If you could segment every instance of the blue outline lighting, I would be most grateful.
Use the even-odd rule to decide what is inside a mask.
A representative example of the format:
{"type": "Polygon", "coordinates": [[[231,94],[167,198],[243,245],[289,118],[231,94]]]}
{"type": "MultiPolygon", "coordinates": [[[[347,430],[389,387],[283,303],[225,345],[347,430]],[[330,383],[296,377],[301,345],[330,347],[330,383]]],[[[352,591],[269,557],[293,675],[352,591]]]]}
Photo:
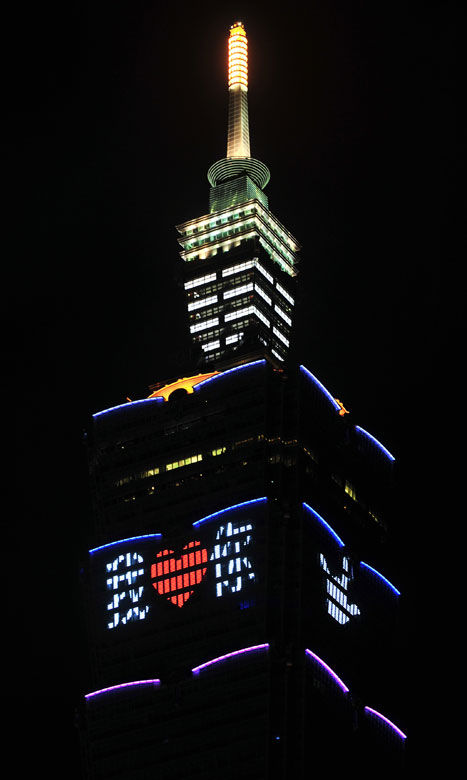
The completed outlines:
{"type": "Polygon", "coordinates": [[[361,560],[360,566],[365,568],[369,570],[379,578],[384,581],[384,582],[396,595],[400,596],[400,591],[385,577],[379,572],[371,566],[362,561],[361,560]]]}
{"type": "Polygon", "coordinates": [[[375,437],[359,426],[355,425],[355,431],[363,435],[373,442],[387,458],[391,461],[395,461],[395,458],[375,437]]]}
{"type": "Polygon", "coordinates": [[[306,375],[321,391],[332,404],[334,408],[338,411],[342,410],[339,404],[338,404],[329,392],[319,380],[304,366],[300,364],[300,371],[306,375]]]}
{"type": "Polygon", "coordinates": [[[338,535],[324,519],[313,509],[305,502],[302,502],[302,506],[310,512],[323,526],[333,537],[340,547],[344,547],[345,545],[344,543],[338,535]]]}
{"type": "Polygon", "coordinates": [[[89,552],[91,554],[114,546],[129,542],[133,542],[141,540],[152,539],[158,539],[162,538],[162,533],[156,533],[154,534],[150,534],[137,536],[123,539],[108,543],[98,547],[90,549],[89,552]]]}
{"type": "Polygon", "coordinates": [[[258,365],[267,363],[265,359],[254,361],[246,364],[240,365],[217,374],[195,385],[193,389],[196,391],[203,387],[207,384],[226,376],[227,375],[237,371],[252,367],[258,365]]]}
{"type": "Polygon", "coordinates": [[[98,412],[93,414],[93,418],[96,418],[105,414],[109,413],[128,407],[140,404],[158,402],[164,402],[164,399],[161,397],[142,399],[118,405],[98,412]]]}
{"type": "Polygon", "coordinates": [[[196,527],[203,523],[211,520],[223,514],[246,506],[252,504],[263,502],[267,502],[267,497],[262,497],[260,498],[252,499],[220,510],[214,513],[204,517],[197,521],[193,522],[192,526],[196,527]]]}

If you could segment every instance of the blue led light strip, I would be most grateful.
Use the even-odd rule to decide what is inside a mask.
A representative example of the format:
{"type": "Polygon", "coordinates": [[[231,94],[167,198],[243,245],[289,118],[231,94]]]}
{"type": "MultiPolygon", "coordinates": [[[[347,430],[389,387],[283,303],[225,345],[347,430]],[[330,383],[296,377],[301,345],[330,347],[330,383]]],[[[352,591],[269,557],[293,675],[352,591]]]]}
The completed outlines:
{"type": "Polygon", "coordinates": [[[365,705],[364,711],[369,714],[374,716],[383,721],[401,737],[401,738],[406,739],[407,737],[395,724],[383,715],[377,711],[365,705]]]}
{"type": "Polygon", "coordinates": [[[331,403],[336,410],[340,411],[341,408],[329,392],[319,380],[304,366],[300,364],[300,371],[312,381],[321,391],[331,403]]]}
{"type": "Polygon", "coordinates": [[[129,542],[133,542],[141,540],[154,539],[158,539],[162,538],[162,533],[156,533],[154,534],[150,534],[137,536],[123,539],[108,543],[98,547],[90,549],[89,552],[91,554],[104,549],[125,543],[129,542]]]}
{"type": "Polygon", "coordinates": [[[397,595],[400,596],[400,591],[385,577],[379,572],[371,566],[361,561],[359,566],[366,568],[387,584],[391,590],[397,595]]]}
{"type": "Polygon", "coordinates": [[[265,643],[254,646],[247,647],[227,654],[221,656],[213,659],[198,666],[192,669],[192,674],[197,674],[201,671],[208,667],[217,663],[239,655],[251,652],[269,649],[269,643],[265,643]]]}
{"type": "Polygon", "coordinates": [[[160,686],[160,679],[149,679],[147,680],[143,680],[130,682],[112,686],[95,691],[85,695],[85,699],[88,700],[99,695],[103,694],[117,690],[131,687],[145,685],[160,686]]]}
{"type": "Polygon", "coordinates": [[[349,689],[338,676],[325,662],[309,649],[305,649],[305,653],[310,657],[316,661],[334,680],[339,686],[344,693],[348,693],[349,689]]]}
{"type": "Polygon", "coordinates": [[[344,543],[334,530],[331,527],[320,515],[305,502],[301,505],[314,516],[333,537],[340,547],[345,547],[344,543]]]}
{"type": "Polygon", "coordinates": [[[193,523],[194,528],[199,526],[199,525],[209,521],[225,513],[242,508],[246,506],[254,504],[263,502],[267,502],[267,497],[261,497],[236,504],[220,510],[203,518],[193,523]]]}
{"type": "Polygon", "coordinates": [[[361,434],[367,438],[374,443],[387,458],[391,461],[395,461],[395,457],[373,436],[365,430],[359,426],[355,426],[355,431],[361,434]]]}
{"type": "Polygon", "coordinates": [[[92,415],[94,419],[102,415],[116,411],[125,408],[132,406],[148,403],[163,403],[165,400],[161,397],[157,397],[153,398],[142,399],[118,405],[98,412],[92,415]]]}
{"type": "Polygon", "coordinates": [[[254,361],[246,364],[240,365],[217,374],[193,386],[194,391],[197,391],[201,388],[212,382],[220,379],[232,373],[249,368],[257,365],[261,365],[266,363],[265,359],[254,361]]]}

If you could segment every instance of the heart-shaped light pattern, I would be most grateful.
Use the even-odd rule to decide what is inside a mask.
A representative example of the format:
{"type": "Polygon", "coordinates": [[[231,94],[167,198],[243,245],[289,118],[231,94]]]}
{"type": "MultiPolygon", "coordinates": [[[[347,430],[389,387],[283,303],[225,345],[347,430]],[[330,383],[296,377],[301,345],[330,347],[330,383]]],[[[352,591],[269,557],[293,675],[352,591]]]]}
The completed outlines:
{"type": "Polygon", "coordinates": [[[173,550],[165,549],[156,554],[157,562],[151,565],[151,577],[153,581],[153,586],[159,594],[163,595],[175,605],[179,607],[183,606],[193,593],[193,586],[199,584],[204,577],[207,569],[203,564],[207,563],[208,557],[207,548],[201,548],[200,541],[192,541],[183,547],[181,558],[175,558],[173,550]],[[186,550],[191,552],[182,553],[186,550]]]}

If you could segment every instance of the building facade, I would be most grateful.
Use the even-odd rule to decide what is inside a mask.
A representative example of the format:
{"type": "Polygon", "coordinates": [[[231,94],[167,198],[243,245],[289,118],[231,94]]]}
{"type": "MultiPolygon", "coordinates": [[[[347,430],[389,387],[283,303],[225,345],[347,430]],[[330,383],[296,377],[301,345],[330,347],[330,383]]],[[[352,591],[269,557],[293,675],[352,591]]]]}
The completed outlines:
{"type": "Polygon", "coordinates": [[[200,351],[193,375],[155,384],[149,397],[95,413],[89,435],[89,457],[95,516],[95,537],[87,568],[86,601],[94,681],[85,699],[86,768],[90,778],[262,778],[300,778],[309,776],[311,767],[335,772],[353,766],[384,770],[401,766],[406,738],[383,705],[391,700],[393,655],[400,593],[387,574],[384,544],[390,519],[393,457],[377,439],[354,422],[343,406],[305,366],[293,366],[287,360],[295,298],[297,242],[270,212],[263,190],[268,176],[265,166],[249,157],[247,99],[247,42],[243,24],[234,24],[229,35],[229,117],[227,157],[210,167],[210,214],[179,226],[190,332],[200,351]]]}

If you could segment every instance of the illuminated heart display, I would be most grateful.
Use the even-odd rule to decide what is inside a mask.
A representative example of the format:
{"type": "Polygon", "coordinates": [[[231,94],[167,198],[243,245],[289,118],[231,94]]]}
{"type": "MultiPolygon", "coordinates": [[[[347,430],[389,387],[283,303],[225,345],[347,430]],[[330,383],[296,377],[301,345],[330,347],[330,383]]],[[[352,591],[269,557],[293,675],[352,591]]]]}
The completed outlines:
{"type": "Polygon", "coordinates": [[[175,605],[179,607],[183,606],[193,593],[193,586],[199,584],[203,579],[207,570],[206,565],[208,558],[207,548],[201,548],[200,541],[192,541],[183,547],[181,558],[175,558],[173,550],[165,549],[156,554],[157,562],[151,565],[151,577],[153,581],[153,586],[159,594],[163,595],[175,605]],[[182,553],[186,550],[191,552],[182,553]]]}

